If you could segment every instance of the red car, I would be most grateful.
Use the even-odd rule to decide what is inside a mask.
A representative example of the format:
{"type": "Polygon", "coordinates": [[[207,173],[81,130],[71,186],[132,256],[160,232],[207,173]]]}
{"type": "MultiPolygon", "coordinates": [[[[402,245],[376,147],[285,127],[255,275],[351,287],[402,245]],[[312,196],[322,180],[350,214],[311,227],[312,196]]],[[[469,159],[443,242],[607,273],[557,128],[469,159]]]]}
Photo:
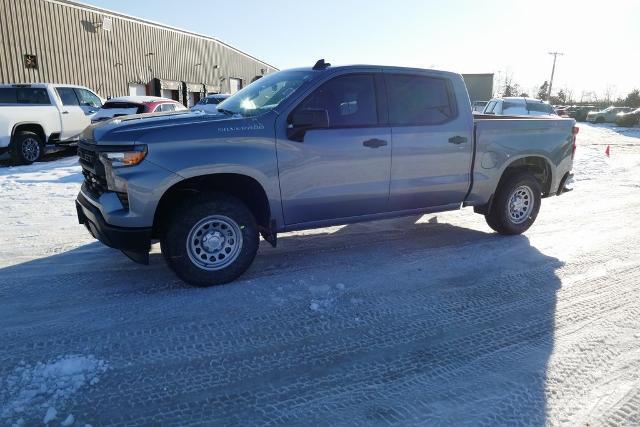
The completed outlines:
{"type": "Polygon", "coordinates": [[[188,110],[181,103],[167,98],[148,96],[125,96],[123,97],[113,98],[107,101],[95,114],[91,120],[94,123],[110,119],[116,117],[135,114],[163,112],[179,111],[188,110]]]}

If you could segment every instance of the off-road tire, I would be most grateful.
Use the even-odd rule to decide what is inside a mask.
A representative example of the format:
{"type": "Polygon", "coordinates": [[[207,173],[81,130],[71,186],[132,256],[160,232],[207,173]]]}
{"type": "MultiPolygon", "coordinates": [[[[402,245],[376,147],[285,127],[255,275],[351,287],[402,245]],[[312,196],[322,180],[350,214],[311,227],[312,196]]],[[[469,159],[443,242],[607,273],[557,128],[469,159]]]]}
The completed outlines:
{"type": "Polygon", "coordinates": [[[485,216],[486,222],[492,229],[501,234],[510,235],[521,234],[531,227],[537,217],[541,204],[541,189],[540,184],[534,176],[527,172],[517,172],[505,177],[496,192],[489,211],[485,216]],[[518,188],[520,192],[529,193],[523,203],[528,203],[526,212],[520,219],[513,219],[517,212],[511,213],[518,210],[511,209],[512,205],[512,198],[518,188]],[[529,206],[532,202],[533,206],[529,206]]]}
{"type": "MultiPolygon", "coordinates": [[[[246,271],[253,261],[259,246],[259,235],[256,221],[251,212],[243,202],[234,197],[218,193],[212,193],[189,199],[176,209],[169,217],[161,238],[161,249],[164,257],[169,266],[177,276],[187,283],[199,287],[206,287],[228,283],[236,279],[246,271]],[[211,217],[222,218],[232,221],[238,227],[237,232],[241,233],[241,245],[234,260],[229,264],[219,269],[208,270],[197,264],[191,257],[197,257],[192,248],[193,239],[189,236],[197,239],[193,233],[202,222],[213,221],[211,217]]],[[[198,254],[208,255],[204,251],[204,241],[196,250],[201,250],[198,254]]]]}
{"type": "Polygon", "coordinates": [[[42,159],[45,149],[44,143],[39,135],[33,132],[27,131],[19,131],[14,136],[11,143],[10,154],[13,164],[18,165],[28,165],[34,162],[42,159]]]}

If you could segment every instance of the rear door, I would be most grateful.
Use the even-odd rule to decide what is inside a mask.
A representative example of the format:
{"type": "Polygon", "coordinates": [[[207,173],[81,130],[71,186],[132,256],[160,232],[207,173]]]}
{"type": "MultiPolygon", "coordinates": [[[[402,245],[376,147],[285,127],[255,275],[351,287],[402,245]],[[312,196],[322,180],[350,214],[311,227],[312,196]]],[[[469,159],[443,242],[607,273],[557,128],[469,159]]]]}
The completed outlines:
{"type": "Polygon", "coordinates": [[[462,202],[469,187],[473,145],[472,140],[473,123],[467,99],[460,99],[467,95],[461,91],[456,94],[451,80],[441,75],[409,74],[390,72],[385,74],[393,148],[390,187],[390,209],[395,211],[443,206],[462,202]]]}
{"type": "MultiPolygon", "coordinates": [[[[391,155],[391,135],[389,127],[379,119],[378,103],[376,95],[376,79],[374,73],[356,73],[336,76],[321,85],[295,107],[293,111],[316,110],[325,110],[329,120],[329,128],[307,130],[302,141],[290,140],[287,136],[287,119],[292,111],[288,111],[277,124],[277,149],[282,202],[285,221],[288,225],[350,217],[383,212],[388,208],[389,180],[391,155]]],[[[377,81],[382,82],[380,74],[377,81]]]]}
{"type": "Polygon", "coordinates": [[[62,104],[60,113],[61,115],[61,134],[60,139],[64,141],[65,140],[72,139],[78,136],[90,123],[90,118],[81,107],[79,98],[76,93],[75,88],[71,87],[57,87],[55,89],[62,104]]]}

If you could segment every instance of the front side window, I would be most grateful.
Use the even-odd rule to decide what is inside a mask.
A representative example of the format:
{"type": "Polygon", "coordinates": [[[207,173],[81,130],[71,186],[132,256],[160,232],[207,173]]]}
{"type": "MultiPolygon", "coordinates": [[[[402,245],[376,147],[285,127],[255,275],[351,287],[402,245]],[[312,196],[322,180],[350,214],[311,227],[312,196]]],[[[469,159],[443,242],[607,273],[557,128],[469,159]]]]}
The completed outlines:
{"type": "Polygon", "coordinates": [[[275,108],[305,84],[311,81],[313,77],[313,71],[281,71],[266,76],[252,83],[219,104],[217,110],[230,115],[241,115],[247,117],[260,115],[269,112],[275,108]]]}
{"type": "Polygon", "coordinates": [[[317,89],[298,106],[296,110],[327,110],[329,121],[329,127],[356,127],[377,125],[377,114],[374,79],[372,75],[363,75],[349,75],[336,77],[325,83],[317,89]]]}
{"type": "Polygon", "coordinates": [[[85,89],[75,89],[81,105],[90,106],[96,108],[101,108],[102,104],[101,100],[96,95],[89,91],[85,89]]]}
{"type": "Polygon", "coordinates": [[[55,89],[56,90],[60,98],[63,105],[68,106],[79,106],[80,104],[77,96],[73,88],[68,88],[60,87],[55,89]]]}
{"type": "Polygon", "coordinates": [[[389,105],[389,116],[391,125],[432,125],[444,123],[455,117],[457,113],[454,100],[446,79],[412,75],[388,75],[386,79],[387,85],[387,93],[389,105]]]}

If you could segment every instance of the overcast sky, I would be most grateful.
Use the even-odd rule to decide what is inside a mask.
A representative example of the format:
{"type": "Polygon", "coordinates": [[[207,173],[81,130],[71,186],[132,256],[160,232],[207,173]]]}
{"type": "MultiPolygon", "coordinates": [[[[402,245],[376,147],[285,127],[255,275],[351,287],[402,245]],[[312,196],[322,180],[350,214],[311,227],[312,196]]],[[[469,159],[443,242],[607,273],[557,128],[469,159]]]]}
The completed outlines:
{"type": "Polygon", "coordinates": [[[200,0],[157,0],[150,2],[123,0],[83,0],[87,3],[173,26],[216,37],[281,69],[312,64],[321,57],[334,64],[367,63],[444,69],[464,73],[494,72],[502,81],[507,74],[532,96],[536,87],[550,77],[552,61],[549,51],[562,51],[565,55],[558,58],[554,89],[564,88],[573,91],[574,98],[579,100],[583,91],[596,91],[601,97],[608,90],[614,95],[626,95],[632,88],[640,87],[640,1],[632,0],[585,1],[559,0],[518,1],[514,0],[421,0],[370,1],[326,0],[317,2],[276,0],[246,0],[239,2],[200,0]]]}

